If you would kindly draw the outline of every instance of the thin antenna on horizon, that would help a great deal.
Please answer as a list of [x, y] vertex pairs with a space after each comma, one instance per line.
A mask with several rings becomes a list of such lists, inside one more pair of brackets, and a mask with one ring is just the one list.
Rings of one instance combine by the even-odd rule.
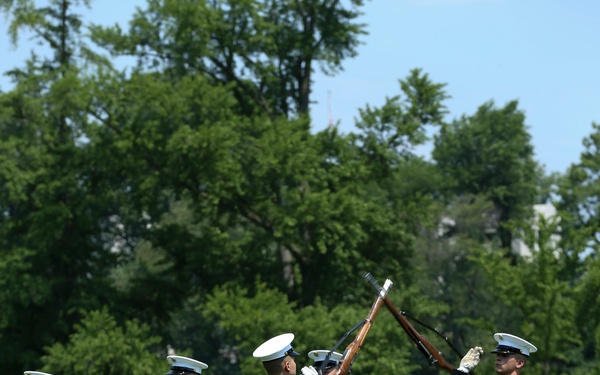
[[328, 117], [329, 115], [328, 122], [328, 128], [331, 129], [332, 129], [334, 125], [333, 120], [332, 112], [331, 107], [331, 92], [332, 91], [328, 90]]

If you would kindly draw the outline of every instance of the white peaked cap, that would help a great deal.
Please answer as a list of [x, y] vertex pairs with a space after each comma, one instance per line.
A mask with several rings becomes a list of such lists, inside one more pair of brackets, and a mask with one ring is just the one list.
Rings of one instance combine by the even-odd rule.
[[190, 358], [179, 356], [168, 356], [167, 359], [171, 364], [171, 367], [181, 367], [186, 368], [200, 375], [204, 369], [208, 368], [208, 365], [204, 363]]
[[51, 374], [50, 374], [42, 372], [34, 371], [26, 371], [25, 370], [24, 375], [53, 375]]
[[261, 344], [253, 353], [253, 357], [259, 358], [264, 362], [282, 358], [288, 355], [293, 356], [298, 356], [299, 354], [293, 350], [291, 343], [295, 336], [291, 333], [286, 333], [274, 337]]
[[[315, 364], [319, 363], [324, 361], [327, 356], [330, 352], [329, 350], [314, 350], [308, 353], [309, 358], [313, 359]], [[338, 364], [342, 361], [343, 355], [337, 352], [333, 351], [330, 355], [328, 361], [329, 362], [333, 362], [337, 364]]]
[[536, 352], [537, 348], [529, 342], [523, 339], [513, 335], [505, 333], [494, 333], [494, 338], [498, 343], [497, 347], [490, 353], [500, 353], [504, 354], [515, 353], [521, 354], [527, 356], [531, 353]]

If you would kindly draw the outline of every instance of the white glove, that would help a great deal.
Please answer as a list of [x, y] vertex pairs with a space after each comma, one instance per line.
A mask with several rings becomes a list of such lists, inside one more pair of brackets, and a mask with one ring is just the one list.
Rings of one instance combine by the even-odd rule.
[[306, 366], [301, 369], [301, 374], [304, 375], [318, 375], [318, 373], [316, 369], [312, 366]]
[[474, 347], [469, 350], [467, 354], [463, 357], [457, 370], [466, 373], [468, 373], [476, 367], [479, 363], [484, 352], [481, 347]]

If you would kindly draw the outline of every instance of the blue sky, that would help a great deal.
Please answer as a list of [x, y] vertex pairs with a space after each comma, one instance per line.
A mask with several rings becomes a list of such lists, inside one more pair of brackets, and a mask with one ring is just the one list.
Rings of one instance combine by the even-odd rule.
[[[365, 105], [380, 106], [386, 98], [400, 93], [398, 80], [406, 77], [412, 68], [421, 68], [433, 81], [447, 84], [446, 89], [451, 98], [446, 102], [449, 112], [448, 121], [465, 114], [473, 114], [479, 105], [492, 99], [499, 107], [514, 99], [519, 101], [519, 108], [525, 112], [537, 159], [549, 171], [564, 172], [571, 163], [577, 162], [583, 149], [582, 140], [592, 132], [591, 122], [600, 122], [600, 21], [600, 0], [367, 0], [361, 21], [369, 25], [357, 57], [344, 62], [344, 71], [330, 78], [317, 71], [314, 77], [312, 114], [316, 131], [326, 127], [330, 114], [345, 133], [353, 130], [354, 119]], [[84, 12], [87, 19], [100, 24], [126, 23], [136, 7], [146, 4], [141, 0], [97, 0], [92, 3], [92, 10]], [[0, 17], [0, 73], [22, 64], [34, 47], [25, 34], [17, 49], [10, 46], [6, 33], [6, 18]], [[10, 89], [7, 77], [0, 77], [0, 90]], [[431, 145], [419, 148], [418, 153], [428, 156]], [[328, 106], [328, 92], [332, 100]]]

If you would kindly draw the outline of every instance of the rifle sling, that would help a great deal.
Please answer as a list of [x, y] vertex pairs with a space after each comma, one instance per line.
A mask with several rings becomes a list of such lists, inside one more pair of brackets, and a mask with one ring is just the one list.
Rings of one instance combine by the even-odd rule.
[[329, 361], [331, 355], [333, 351], [335, 351], [346, 339], [349, 335], [368, 321], [368, 319], [364, 319], [358, 323], [351, 329], [344, 334], [341, 338], [332, 348], [328, 353], [323, 361], [317, 370], [319, 374], [322, 374], [324, 369]]

